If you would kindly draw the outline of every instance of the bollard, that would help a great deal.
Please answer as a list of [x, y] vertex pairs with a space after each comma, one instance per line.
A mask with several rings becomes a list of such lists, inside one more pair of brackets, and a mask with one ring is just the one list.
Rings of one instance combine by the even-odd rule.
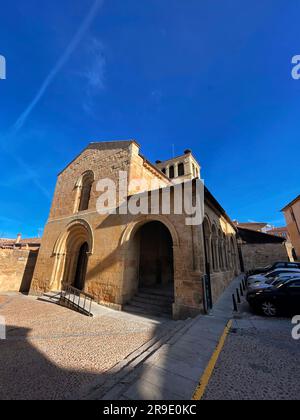
[[233, 301], [233, 308], [234, 312], [238, 312], [238, 309], [235, 296], [233, 293], [232, 297]]
[[238, 289], [236, 289], [237, 299], [237, 303], [240, 304], [241, 302], [240, 294]]
[[240, 293], [242, 297], [244, 296], [243, 289], [243, 287], [241, 283], [240, 286]]

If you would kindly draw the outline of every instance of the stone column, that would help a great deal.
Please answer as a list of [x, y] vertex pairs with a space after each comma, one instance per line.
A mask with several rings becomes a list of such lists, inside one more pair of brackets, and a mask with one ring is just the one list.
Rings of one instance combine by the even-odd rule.
[[174, 177], [177, 178], [178, 176], [178, 163], [174, 163]]
[[204, 253], [204, 249], [203, 236], [201, 232], [202, 225], [198, 226], [192, 226], [193, 251], [193, 267], [194, 271], [200, 274], [205, 272], [204, 264], [205, 258]]
[[166, 176], [169, 177], [169, 165], [167, 165], [166, 168]]

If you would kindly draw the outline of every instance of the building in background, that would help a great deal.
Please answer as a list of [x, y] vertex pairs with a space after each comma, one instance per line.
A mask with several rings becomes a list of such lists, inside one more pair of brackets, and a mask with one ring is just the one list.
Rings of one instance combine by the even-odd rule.
[[288, 232], [293, 246], [294, 259], [299, 259], [300, 255], [300, 195], [282, 209], [286, 220]]
[[234, 222], [235, 226], [240, 228], [242, 229], [246, 229], [258, 232], [263, 232], [265, 233], [268, 229], [269, 225], [267, 223], [255, 222], [246, 222], [242, 223], [236, 220]]
[[291, 259], [286, 245], [286, 241], [284, 238], [245, 228], [237, 227], [239, 252], [241, 262], [242, 270], [247, 272], [247, 271], [272, 264], [277, 261], [290, 261]]
[[271, 229], [266, 232], [270, 235], [277, 236], [283, 238], [288, 241], [290, 240], [287, 227], [272, 227]]
[[41, 242], [41, 238], [34, 238], [22, 239], [21, 234], [18, 234], [16, 239], [0, 238], [0, 292], [16, 292], [27, 293], [29, 292], [37, 258]]

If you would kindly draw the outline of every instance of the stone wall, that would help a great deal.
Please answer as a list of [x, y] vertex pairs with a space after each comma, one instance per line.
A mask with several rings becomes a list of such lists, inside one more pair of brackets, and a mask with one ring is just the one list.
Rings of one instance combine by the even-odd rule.
[[298, 260], [300, 259], [300, 205], [300, 199], [288, 207], [284, 210], [284, 214], [286, 219], [287, 225], [288, 230], [291, 241], [296, 253]]
[[29, 292], [33, 274], [37, 259], [38, 251], [13, 249], [0, 249], [0, 292], [21, 292], [25, 293]]
[[245, 271], [246, 271], [260, 267], [264, 267], [277, 261], [289, 261], [288, 253], [286, 248], [285, 243], [249, 244], [244, 243], [240, 245], [244, 263], [244, 267]]

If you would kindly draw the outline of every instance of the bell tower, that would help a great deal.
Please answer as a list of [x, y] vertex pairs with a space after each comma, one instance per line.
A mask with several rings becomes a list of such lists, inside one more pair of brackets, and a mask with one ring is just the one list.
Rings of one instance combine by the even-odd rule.
[[156, 167], [160, 170], [175, 184], [179, 183], [196, 178], [201, 178], [201, 167], [197, 161], [194, 157], [191, 150], [185, 150], [183, 155], [164, 161], [156, 161]]

